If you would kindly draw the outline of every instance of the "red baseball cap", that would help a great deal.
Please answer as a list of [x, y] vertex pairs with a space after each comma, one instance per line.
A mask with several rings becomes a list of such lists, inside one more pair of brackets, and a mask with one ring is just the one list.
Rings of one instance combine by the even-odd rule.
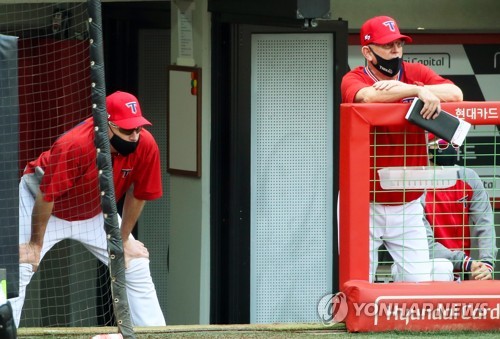
[[398, 39], [402, 39], [406, 42], [411, 44], [412, 40], [409, 36], [403, 35], [400, 32], [398, 26], [396, 22], [393, 18], [386, 16], [377, 16], [366, 21], [362, 26], [360, 32], [360, 40], [362, 47], [371, 44], [377, 44], [381, 45], [389, 43]]
[[108, 114], [108, 120], [111, 122], [124, 129], [132, 129], [146, 125], [153, 125], [142, 116], [142, 112], [138, 100], [134, 95], [124, 92], [118, 91], [106, 97], [106, 107]]

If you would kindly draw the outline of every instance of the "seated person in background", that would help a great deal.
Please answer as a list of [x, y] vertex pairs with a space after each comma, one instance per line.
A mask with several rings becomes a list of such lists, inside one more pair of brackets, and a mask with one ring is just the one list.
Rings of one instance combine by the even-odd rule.
[[[422, 201], [426, 217], [424, 221], [426, 225], [429, 242], [430, 256], [433, 261], [433, 280], [453, 280], [453, 273], [470, 273], [472, 280], [491, 280], [497, 253], [494, 218], [489, 196], [485, 189], [482, 181], [474, 170], [464, 167], [457, 167], [458, 180], [454, 186], [444, 189], [429, 190]], [[452, 166], [457, 165], [459, 157], [459, 148], [441, 139], [434, 139], [429, 145], [429, 153], [431, 157], [431, 165], [446, 166]], [[471, 259], [471, 243], [474, 238], [477, 242], [478, 260]], [[392, 271], [394, 281], [401, 281], [405, 280], [398, 271], [397, 267], [393, 264]], [[430, 139], [434, 138], [431, 134]]]

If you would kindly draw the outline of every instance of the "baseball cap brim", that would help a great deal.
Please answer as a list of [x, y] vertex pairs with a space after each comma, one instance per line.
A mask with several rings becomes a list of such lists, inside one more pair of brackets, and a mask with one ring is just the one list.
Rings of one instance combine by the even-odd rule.
[[382, 37], [374, 41], [369, 42], [371, 43], [381, 45], [387, 44], [394, 41], [399, 39], [403, 40], [407, 43], [411, 43], [412, 42], [412, 38], [408, 36], [396, 33], [395, 34], [391, 34], [385, 35]]
[[138, 127], [145, 126], [150, 126], [152, 125], [148, 120], [141, 116], [121, 120], [117, 120], [111, 121], [115, 124], [121, 128], [126, 129], [134, 129]]

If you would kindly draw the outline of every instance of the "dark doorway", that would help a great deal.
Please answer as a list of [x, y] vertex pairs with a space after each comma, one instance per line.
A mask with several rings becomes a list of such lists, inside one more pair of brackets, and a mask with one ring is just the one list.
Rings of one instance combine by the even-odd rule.
[[[250, 41], [253, 33], [331, 33], [335, 35], [335, 63], [334, 78], [336, 84], [340, 84], [340, 80], [347, 68], [347, 23], [340, 21], [324, 21], [317, 27], [304, 27], [304, 21], [280, 18], [242, 16], [212, 13], [212, 103], [211, 208], [212, 227], [211, 238], [212, 255], [211, 260], [211, 323], [232, 324], [250, 322], [250, 289], [250, 285], [251, 197], [250, 168], [251, 108]], [[331, 253], [333, 260], [333, 290], [338, 290], [337, 282], [337, 240], [335, 220], [331, 226], [334, 230], [333, 248]], [[333, 190], [337, 192], [338, 185], [337, 160], [335, 160], [332, 170], [334, 179]], [[338, 133], [334, 131], [334, 153], [338, 155]], [[338, 128], [338, 107], [334, 107], [334, 128]], [[340, 103], [340, 88], [334, 93], [335, 103]], [[336, 196], [332, 208], [336, 211]]]
[[[106, 93], [110, 94], [118, 90], [130, 92], [137, 96], [139, 84], [139, 31], [145, 29], [170, 29], [170, 1], [147, 1], [143, 2], [102, 2], [102, 18], [105, 67]], [[98, 311], [100, 321], [99, 325], [110, 325], [115, 324], [112, 309], [112, 303], [110, 289], [102, 288], [97, 293], [99, 299], [96, 305], [103, 305]], [[104, 281], [97, 281], [97, 286], [104, 286], [109, 276], [107, 266], [98, 262], [99, 278]], [[117, 208], [120, 215], [123, 207], [123, 198], [117, 204]], [[133, 230], [134, 237], [138, 238], [138, 223]]]
[[102, 7], [106, 85], [107, 93], [111, 93], [117, 90], [125, 90], [133, 93], [137, 93], [138, 87], [138, 42], [140, 29], [170, 29], [170, 1], [146, 1], [144, 2], [103, 2]]

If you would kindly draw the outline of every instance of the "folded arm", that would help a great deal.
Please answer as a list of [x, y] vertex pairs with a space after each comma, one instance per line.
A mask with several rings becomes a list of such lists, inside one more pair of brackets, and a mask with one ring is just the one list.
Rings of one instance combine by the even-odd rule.
[[421, 113], [426, 118], [433, 118], [437, 116], [435, 112], [441, 110], [440, 102], [455, 101], [461, 101], [463, 98], [462, 90], [454, 84], [444, 84], [419, 86], [412, 84], [408, 84], [395, 80], [383, 80], [375, 83], [374, 85], [362, 88], [356, 93], [355, 102], [362, 103], [383, 103], [396, 102], [404, 98], [413, 97], [418, 97], [425, 103]]

